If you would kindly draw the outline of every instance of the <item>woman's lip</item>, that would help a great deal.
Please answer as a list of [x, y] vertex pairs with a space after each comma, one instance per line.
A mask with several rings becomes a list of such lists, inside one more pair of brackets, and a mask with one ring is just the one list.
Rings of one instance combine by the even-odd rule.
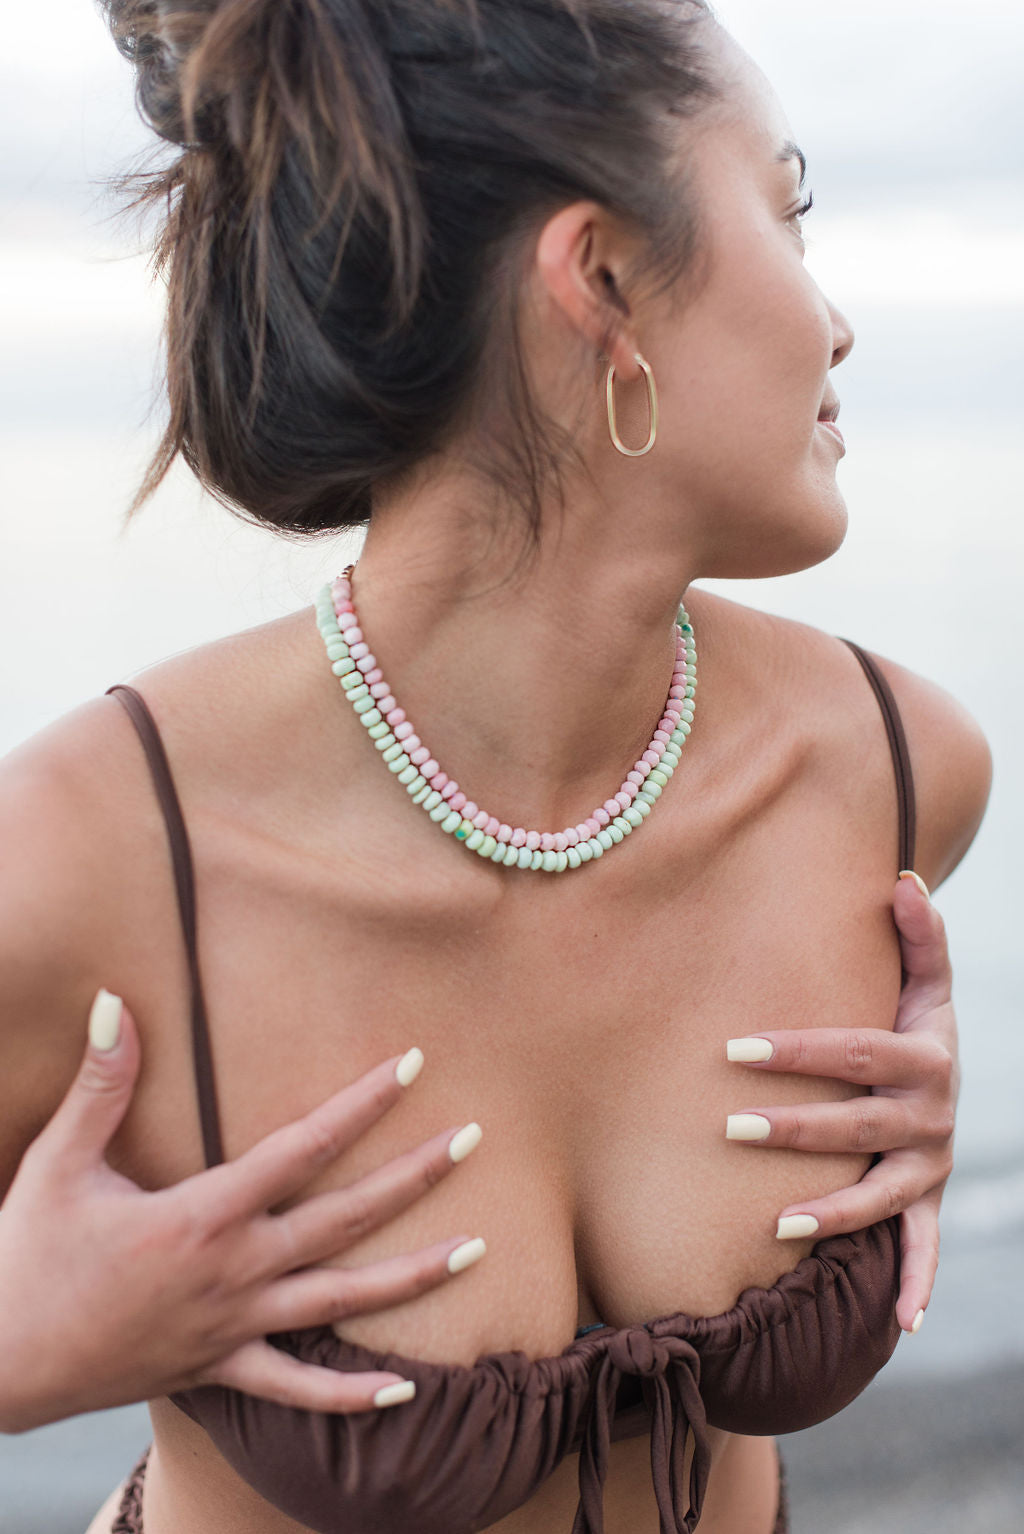
[[834, 421], [826, 420], [819, 420], [817, 424], [827, 429], [835, 435], [840, 443], [845, 447], [845, 439], [839, 427]]

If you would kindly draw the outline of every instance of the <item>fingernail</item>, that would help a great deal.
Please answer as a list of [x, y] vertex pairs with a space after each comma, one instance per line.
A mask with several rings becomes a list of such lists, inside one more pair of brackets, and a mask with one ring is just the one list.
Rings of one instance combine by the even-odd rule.
[[424, 1062], [424, 1055], [419, 1048], [413, 1047], [401, 1058], [396, 1067], [396, 1077], [400, 1085], [404, 1087], [412, 1083], [419, 1074]]
[[114, 1049], [119, 1041], [121, 1025], [122, 1005], [121, 998], [101, 987], [94, 998], [89, 1015], [88, 1030], [89, 1042], [94, 1049], [103, 1052], [108, 1052]]
[[918, 1311], [909, 1330], [911, 1335], [916, 1335], [923, 1323], [925, 1314], [924, 1309]]
[[446, 1263], [449, 1274], [457, 1274], [481, 1259], [487, 1249], [483, 1238], [473, 1238], [457, 1247], [450, 1253]]
[[464, 1160], [479, 1143], [482, 1137], [482, 1129], [478, 1123], [473, 1122], [467, 1125], [457, 1132], [449, 1143], [448, 1150], [451, 1161], [456, 1164]]
[[912, 880], [917, 886], [926, 899], [930, 902], [931, 898], [929, 890], [923, 879], [915, 872], [911, 870], [904, 870], [899, 873], [899, 880]]
[[766, 1061], [772, 1058], [774, 1047], [769, 1041], [754, 1037], [748, 1038], [731, 1039], [727, 1041], [727, 1061], [739, 1063], [750, 1063]]
[[414, 1399], [416, 1392], [416, 1387], [413, 1381], [408, 1380], [383, 1387], [374, 1394], [373, 1403], [375, 1407], [387, 1407]]
[[739, 1114], [727, 1116], [726, 1138], [730, 1140], [743, 1141], [759, 1141], [767, 1138], [771, 1131], [771, 1122], [763, 1116], [754, 1114]]
[[815, 1217], [805, 1214], [798, 1214], [779, 1218], [776, 1235], [781, 1240], [804, 1238], [817, 1233], [819, 1229], [819, 1222]]

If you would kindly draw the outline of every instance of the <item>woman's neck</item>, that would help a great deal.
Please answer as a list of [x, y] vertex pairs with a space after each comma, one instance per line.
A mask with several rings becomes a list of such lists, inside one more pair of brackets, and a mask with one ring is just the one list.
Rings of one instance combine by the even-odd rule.
[[489, 540], [479, 526], [437, 495], [427, 495], [412, 509], [375, 516], [353, 578], [353, 600], [365, 637], [397, 700], [440, 765], [478, 805], [512, 824], [552, 832], [577, 823], [610, 796], [647, 746], [665, 704], [675, 658], [675, 618], [689, 580], [681, 549], [673, 560], [655, 540], [631, 539], [626, 518], [595, 501], [591, 517], [575, 502], [554, 535], [542, 537], [536, 556], [522, 557], [522, 528]]

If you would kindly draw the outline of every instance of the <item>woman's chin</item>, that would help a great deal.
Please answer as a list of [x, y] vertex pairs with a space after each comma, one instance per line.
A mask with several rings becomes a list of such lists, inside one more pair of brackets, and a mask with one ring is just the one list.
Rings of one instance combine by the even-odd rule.
[[702, 563], [701, 574], [707, 578], [728, 579], [762, 579], [794, 574], [820, 564], [837, 552], [845, 540], [849, 519], [845, 502], [839, 497], [827, 510], [819, 507], [814, 519], [798, 526], [769, 524], [757, 530], [751, 529], [729, 550], [711, 551], [711, 556]]

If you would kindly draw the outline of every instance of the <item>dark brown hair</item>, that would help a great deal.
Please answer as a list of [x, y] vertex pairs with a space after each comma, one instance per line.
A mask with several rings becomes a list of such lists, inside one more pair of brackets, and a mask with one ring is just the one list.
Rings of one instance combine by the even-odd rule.
[[714, 95], [691, 25], [709, 12], [702, 0], [224, 0], [101, 0], [117, 46], [136, 65], [138, 110], [161, 138], [178, 147], [170, 163], [117, 178], [131, 208], [161, 212], [153, 265], [169, 284], [165, 339], [169, 423], [128, 514], [148, 500], [180, 452], [207, 491], [246, 519], [302, 535], [358, 527], [370, 518], [374, 487], [398, 481], [488, 408], [486, 432], [473, 435], [474, 463], [525, 512], [536, 542], [543, 484], [573, 450], [572, 440], [531, 402], [516, 331], [523, 241], [560, 207], [578, 199], [596, 200], [645, 237], [633, 280], [672, 285], [693, 262], [698, 244], [696, 212], [685, 195], [674, 122]]

